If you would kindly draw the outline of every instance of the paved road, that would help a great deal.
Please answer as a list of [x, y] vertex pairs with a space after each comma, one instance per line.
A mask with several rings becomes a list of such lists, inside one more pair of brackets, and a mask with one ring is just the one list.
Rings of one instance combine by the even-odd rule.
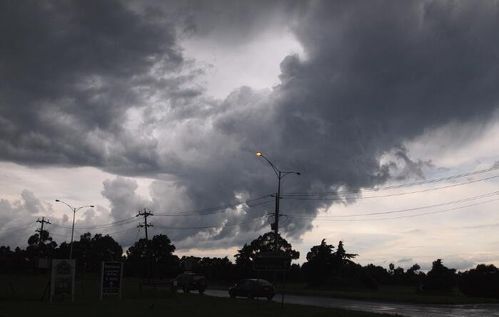
[[[499, 304], [454, 305], [424, 305], [412, 304], [392, 303], [374, 302], [355, 300], [333, 298], [290, 295], [285, 295], [285, 303], [297, 304], [324, 307], [330, 307], [354, 310], [380, 313], [397, 314], [410, 317], [495, 317], [499, 317]], [[228, 292], [220, 290], [207, 290], [205, 295], [221, 297], [228, 297]], [[281, 302], [281, 296], [277, 295], [273, 301]]]

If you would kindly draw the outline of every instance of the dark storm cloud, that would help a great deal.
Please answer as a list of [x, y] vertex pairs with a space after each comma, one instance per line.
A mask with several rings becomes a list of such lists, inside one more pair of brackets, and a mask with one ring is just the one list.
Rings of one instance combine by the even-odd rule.
[[282, 146], [296, 150], [291, 156], [302, 161], [310, 160], [316, 171], [327, 161], [329, 166], [319, 174], [325, 184], [338, 182], [356, 186], [368, 186], [378, 180], [379, 167], [376, 159], [383, 153], [407, 140], [420, 135], [423, 131], [455, 120], [464, 121], [485, 119], [498, 105], [499, 93], [495, 87], [499, 76], [499, 46], [494, 39], [498, 14], [496, 2], [437, 2], [357, 1], [345, 2], [325, 1], [315, 3], [303, 22], [298, 24], [295, 31], [305, 48], [309, 60], [301, 61], [295, 57], [287, 57], [282, 64], [282, 84], [277, 91], [281, 94], [281, 112]]
[[[126, 8], [123, 1], [3, 1], [0, 5], [0, 35], [2, 39], [0, 50], [0, 141], [3, 159], [17, 162], [109, 166], [128, 163], [117, 159], [108, 160], [111, 150], [123, 155], [131, 155], [130, 159], [143, 165], [142, 169], [156, 168], [153, 158], [139, 156], [138, 149], [120, 139], [120, 135], [125, 133], [122, 126], [127, 110], [131, 107], [142, 107], [149, 96], [159, 91], [169, 91], [178, 95], [185, 93], [180, 87], [181, 83], [174, 80], [183, 65], [183, 59], [176, 45], [174, 28], [167, 23], [149, 22], [147, 17], [141, 16]], [[149, 152], [154, 151], [154, 142], [139, 145]], [[113, 148], [114, 143], [122, 143], [122, 148]]]
[[[237, 19], [241, 7], [221, 1], [208, 8], [206, 2], [189, 2], [180, 11], [178, 2], [165, 2], [157, 12], [147, 4], [132, 10], [124, 7], [124, 2], [92, 2], [3, 2], [1, 13], [2, 33], [11, 34], [1, 49], [0, 132], [3, 159], [28, 163], [91, 165], [125, 175], [152, 175], [162, 180], [152, 184], [150, 200], [137, 196], [135, 183], [120, 178], [105, 184], [103, 195], [112, 202], [112, 218], [119, 219], [139, 204], [148, 205], [156, 211], [195, 210], [242, 201], [275, 191], [276, 180], [267, 164], [253, 155], [256, 150], [262, 150], [284, 170], [299, 170], [303, 176], [288, 176], [283, 185], [284, 191], [333, 191], [346, 188], [354, 192], [383, 182], [391, 175], [393, 163], [381, 164], [380, 157], [392, 151], [402, 164], [402, 175], [419, 175], [426, 163], [411, 159], [402, 144], [430, 129], [452, 122], [483, 122], [499, 105], [499, 42], [495, 39], [499, 25], [498, 2], [412, 1], [317, 1], [286, 5], [282, 2], [258, 2], [255, 10], [243, 10], [243, 19]], [[171, 3], [174, 12], [182, 12], [179, 24], [196, 36], [221, 37], [219, 45], [239, 44], [236, 31], [248, 30], [245, 39], [273, 24], [261, 23], [263, 17], [278, 16], [279, 23], [288, 23], [305, 50], [306, 58], [290, 55], [281, 62], [281, 84], [271, 91], [255, 91], [247, 87], [238, 88], [223, 101], [209, 99], [196, 87], [194, 75], [159, 78], [158, 74], [174, 74], [186, 64], [178, 50], [173, 27], [161, 17]], [[197, 226], [220, 224], [220, 229], [175, 231], [172, 235], [187, 248], [207, 239], [206, 246], [228, 246], [247, 241], [247, 233], [264, 228], [261, 220], [273, 206], [252, 207], [242, 204], [239, 211], [229, 208], [224, 212], [207, 217], [155, 219], [158, 226]], [[315, 214], [325, 203], [283, 200], [281, 210], [289, 216], [298, 213]], [[282, 218], [285, 231], [294, 238], [311, 228], [309, 218]], [[121, 124], [129, 110], [135, 110], [139, 128], [127, 130]]]
[[[265, 166], [256, 166], [250, 153], [258, 149], [268, 153], [284, 169], [298, 169], [303, 173], [299, 181], [288, 179], [285, 191], [334, 190], [343, 185], [354, 191], [362, 187], [369, 187], [384, 181], [390, 176], [390, 165], [381, 166], [379, 158], [396, 148], [395, 156], [405, 164], [401, 170], [403, 175], [423, 177], [421, 168], [430, 163], [411, 160], [402, 145], [425, 131], [454, 121], [482, 123], [499, 106], [499, 91], [495, 88], [499, 78], [499, 43], [494, 38], [499, 25], [497, 2], [440, 2], [354, 1], [348, 2], [322, 1], [309, 3], [309, 8], [293, 24], [293, 30], [304, 47], [306, 59], [290, 55], [282, 61], [281, 83], [263, 103], [249, 91], [240, 90], [225, 101], [230, 104], [224, 112], [216, 115], [215, 128], [238, 146], [240, 155], [229, 150], [223, 156], [207, 151], [214, 161], [199, 165], [208, 168], [204, 171], [197, 170], [182, 180], [204, 201], [210, 201], [209, 197], [223, 197], [228, 195], [204, 182], [226, 185], [227, 190], [246, 190], [252, 194], [263, 188], [273, 190], [274, 181]], [[318, 205], [304, 202], [283, 202], [283, 209], [289, 213], [302, 212], [314, 214]], [[297, 222], [295, 218], [287, 224], [288, 234], [298, 234], [309, 227], [309, 221]]]

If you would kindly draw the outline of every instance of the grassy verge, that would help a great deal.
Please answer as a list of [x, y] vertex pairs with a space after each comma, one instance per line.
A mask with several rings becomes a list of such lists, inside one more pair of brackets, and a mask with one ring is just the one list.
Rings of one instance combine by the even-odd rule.
[[420, 304], [442, 304], [449, 305], [466, 304], [489, 303], [499, 303], [499, 299], [488, 298], [468, 297], [457, 291], [449, 293], [429, 292], [417, 292], [414, 288], [406, 287], [383, 287], [376, 291], [362, 290], [339, 290], [313, 289], [305, 288], [304, 285], [291, 285], [285, 286], [284, 291], [289, 294], [309, 296], [315, 296], [339, 298], [374, 301], [393, 302], [398, 302]]
[[373, 317], [384, 316], [379, 314], [287, 304], [282, 309], [279, 303], [255, 300], [238, 300], [205, 296], [194, 294], [172, 294], [169, 290], [145, 287], [138, 278], [126, 278], [123, 282], [123, 300], [110, 297], [101, 302], [98, 298], [98, 278], [93, 275], [86, 276], [78, 280], [75, 288], [76, 302], [58, 302], [50, 303], [41, 299], [47, 285], [48, 275], [16, 276], [0, 275], [0, 317], [18, 317], [31, 316], [46, 317], [113, 316], [147, 316], [151, 317], [160, 316], [198, 316], [207, 317], [211, 316], [224, 317], [269, 316], [273, 317], [316, 316], [361, 317]]
[[118, 316], [122, 317], [133, 316], [146, 316], [150, 317], [161, 316], [185, 316], [194, 317], [198, 316], [207, 317], [213, 316], [220, 317], [251, 317], [255, 316], [288, 317], [302, 316], [321, 317], [329, 316], [344, 317], [369, 317], [394, 316], [352, 311], [286, 304], [283, 309], [279, 304], [265, 301], [241, 300], [236, 300], [204, 296], [179, 294], [165, 298], [131, 299], [125, 299], [120, 301], [110, 299], [102, 301], [94, 300], [78, 300], [73, 303], [69, 302], [51, 303], [36, 301], [0, 301], [0, 317], [24, 317], [35, 315], [41, 317], [47, 316], [54, 317], [70, 316], [74, 317], [103, 316]]

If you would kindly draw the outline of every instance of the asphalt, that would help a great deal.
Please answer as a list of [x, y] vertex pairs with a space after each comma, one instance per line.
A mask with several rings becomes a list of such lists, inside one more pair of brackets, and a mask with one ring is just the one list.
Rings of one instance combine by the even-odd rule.
[[[350, 310], [364, 311], [377, 313], [394, 314], [410, 317], [482, 317], [499, 317], [499, 304], [483, 304], [461, 305], [431, 305], [415, 304], [393, 303], [365, 301], [324, 297], [320, 297], [293, 295], [284, 295], [284, 303], [296, 304], [314, 306], [320, 307], [339, 308]], [[228, 292], [223, 290], [206, 290], [205, 294], [209, 296], [224, 297], [229, 297]], [[281, 294], [277, 294], [273, 300], [277, 302], [281, 302], [282, 298]]]

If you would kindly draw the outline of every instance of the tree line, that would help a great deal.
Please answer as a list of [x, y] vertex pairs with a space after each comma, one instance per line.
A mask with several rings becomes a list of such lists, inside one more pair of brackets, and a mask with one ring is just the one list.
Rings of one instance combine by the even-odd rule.
[[[302, 265], [292, 264], [286, 275], [287, 282], [304, 283], [310, 288], [333, 289], [356, 289], [361, 288], [376, 290], [382, 285], [399, 285], [410, 286], [422, 292], [449, 292], [457, 288], [466, 295], [470, 296], [499, 298], [499, 270], [493, 265], [480, 264], [475, 268], [462, 272], [446, 267], [440, 258], [434, 261], [431, 270], [425, 273], [417, 263], [406, 270], [391, 264], [386, 268], [372, 264], [362, 266], [354, 261], [358, 255], [346, 251], [342, 240], [335, 247], [324, 239], [317, 245], [312, 247], [306, 255], [306, 261]], [[125, 265], [125, 275], [144, 278], [161, 279], [171, 278], [184, 271], [189, 270], [205, 275], [209, 280], [224, 283], [231, 283], [243, 278], [258, 277], [272, 280], [276, 277], [274, 273], [256, 271], [254, 263], [258, 255], [275, 251], [275, 232], [268, 232], [243, 246], [235, 255], [235, 263], [226, 258], [185, 256], [179, 257], [174, 254], [175, 247], [166, 234], [154, 235], [150, 240], [140, 239], [124, 252], [122, 247], [109, 235], [85, 233], [78, 240], [73, 242], [73, 256], [77, 264], [77, 271], [81, 273], [99, 273], [101, 261], [123, 261]], [[53, 240], [48, 231], [44, 230], [29, 237], [27, 246], [24, 250], [18, 247], [12, 250], [7, 246], [0, 246], [0, 272], [34, 273], [48, 270], [42, 264], [44, 259], [68, 257], [70, 244], [65, 241], [59, 245]], [[299, 252], [293, 249], [290, 243], [278, 235], [278, 253], [295, 260], [299, 258]]]

